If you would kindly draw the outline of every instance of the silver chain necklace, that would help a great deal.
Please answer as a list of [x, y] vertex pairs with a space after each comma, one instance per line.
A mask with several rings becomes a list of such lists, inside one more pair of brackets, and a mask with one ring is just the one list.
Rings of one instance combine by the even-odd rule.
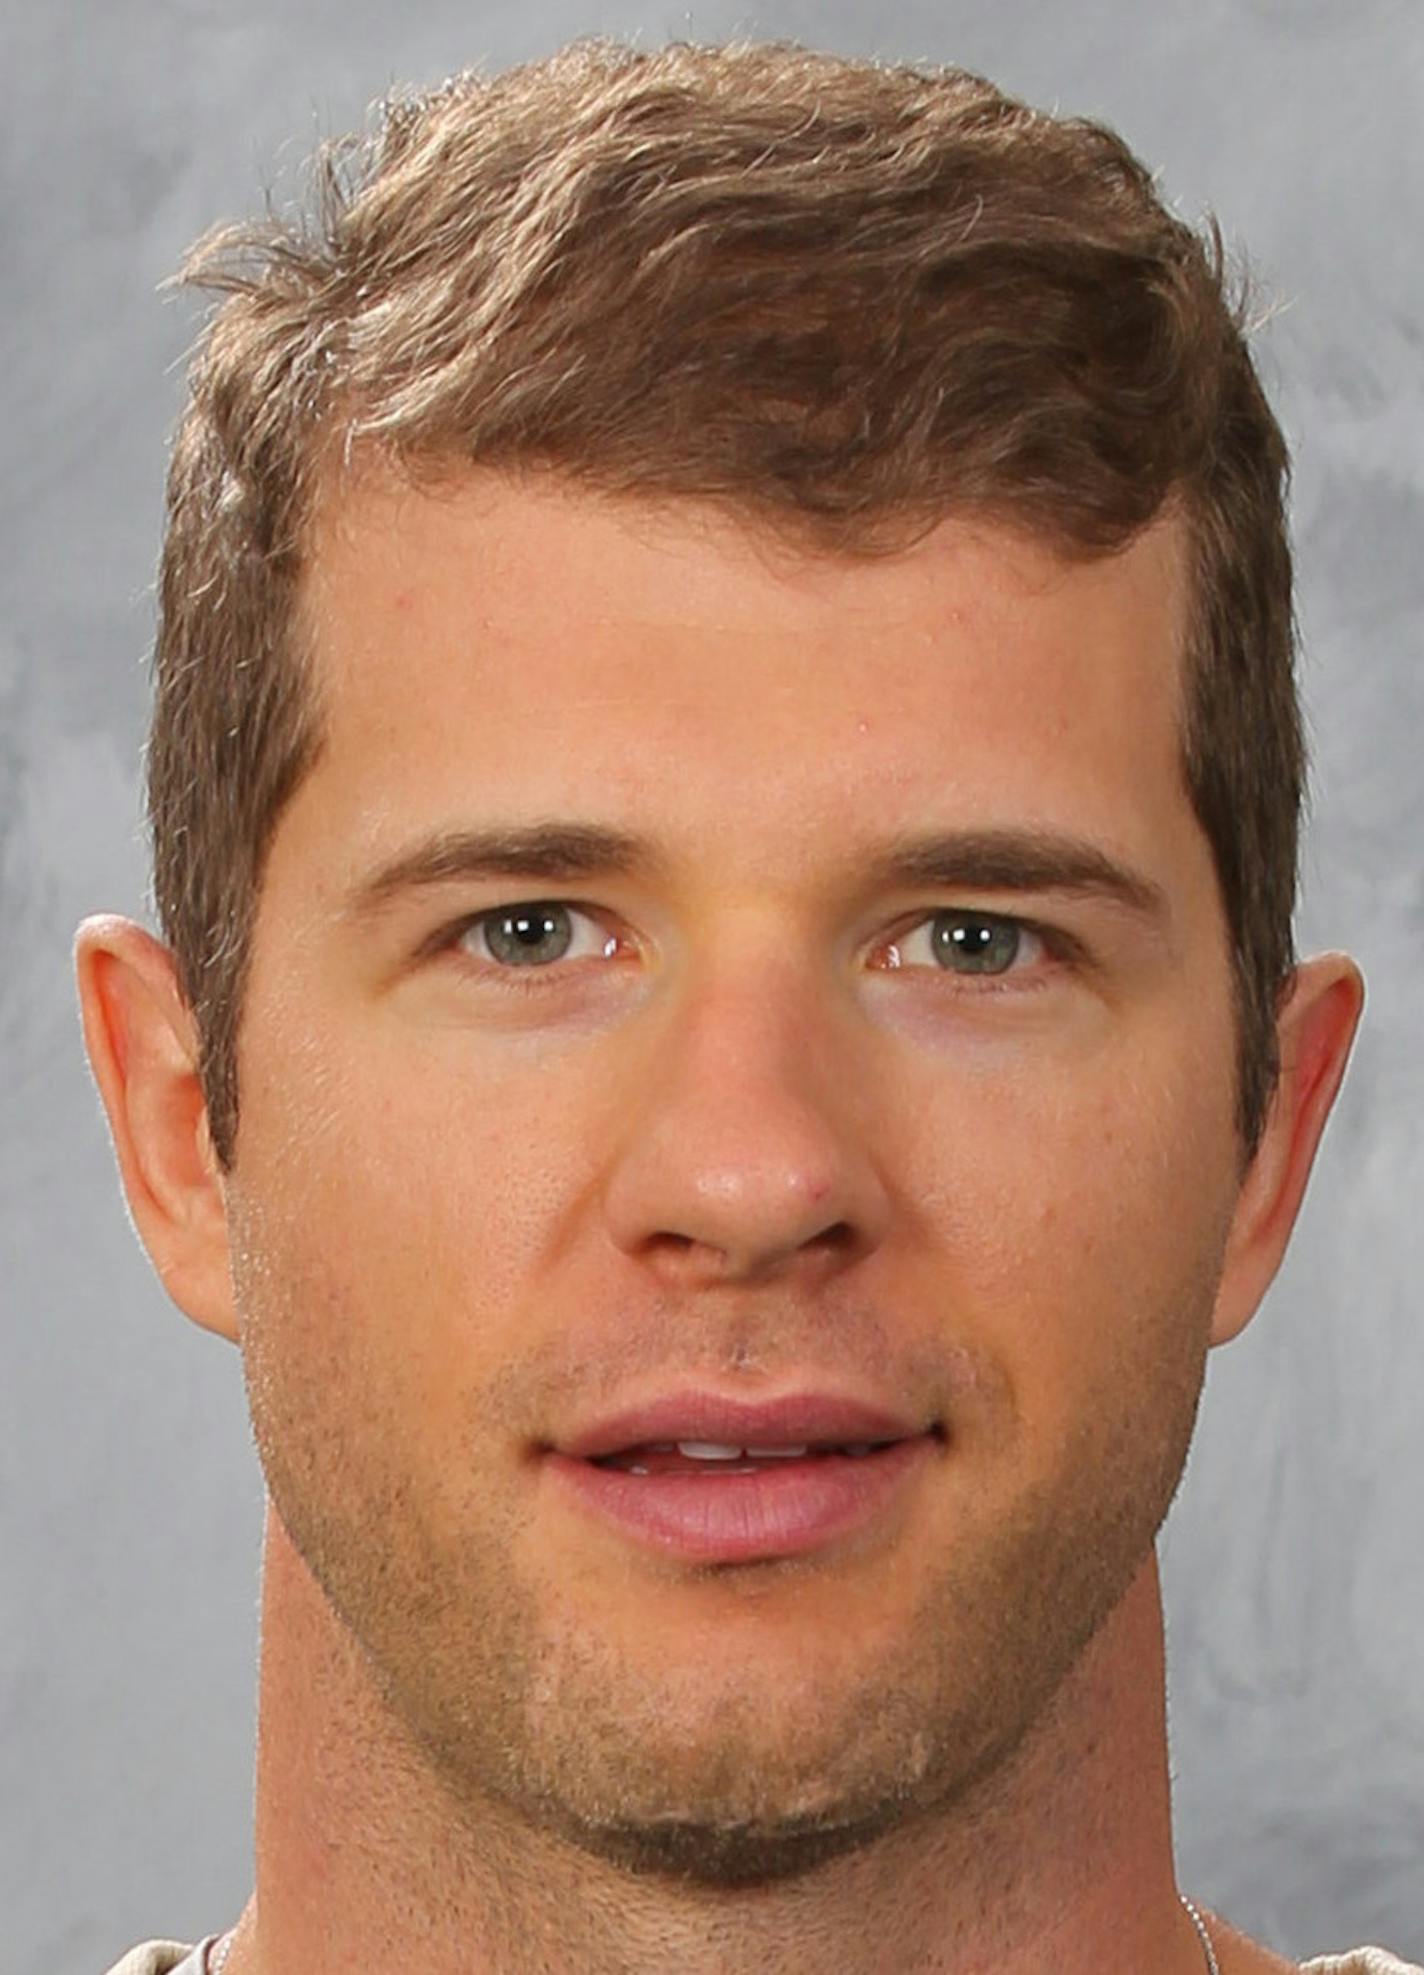
[[[1220, 1975], [1220, 1970], [1209, 1933], [1198, 1909], [1185, 1895], [1179, 1893], [1178, 1898], [1195, 1925], [1205, 1953], [1208, 1975]], [[210, 1962], [209, 1975], [220, 1975], [233, 1942], [235, 1929], [224, 1936]]]
[[1220, 1970], [1211, 1939], [1201, 1914], [1191, 1900], [1179, 1892], [1179, 1899], [1193, 1921], [1203, 1946], [1209, 1975], [1220, 1975]]

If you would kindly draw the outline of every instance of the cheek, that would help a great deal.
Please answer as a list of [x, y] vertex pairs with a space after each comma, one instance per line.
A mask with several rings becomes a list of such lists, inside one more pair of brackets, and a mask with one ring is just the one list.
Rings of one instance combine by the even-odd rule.
[[[402, 1398], [434, 1416], [459, 1399], [456, 1367], [463, 1367], [465, 1388], [517, 1352], [530, 1303], [530, 1281], [549, 1251], [555, 1220], [589, 1175], [576, 1169], [580, 1138], [568, 1083], [534, 1071], [480, 1079], [407, 1038], [383, 1054], [379, 1035], [365, 1037], [362, 1048], [340, 1056], [322, 1036], [286, 1048], [253, 1025], [250, 1046], [253, 1075], [244, 1085], [237, 1169], [249, 1204], [260, 1208], [265, 1264], [251, 1286], [259, 1302], [284, 1305], [283, 1323], [301, 1327], [307, 1347], [317, 1360], [338, 1347], [379, 1373], [392, 1406]], [[274, 1295], [265, 1297], [261, 1276], [270, 1278]]]
[[1169, 1385], [1202, 1354], [1236, 1191], [1231, 1095], [1218, 1070], [1207, 1078], [1185, 1049], [1175, 1061], [1134, 1067], [1119, 1060], [1099, 1079], [1028, 1077], [996, 1088], [974, 1135], [920, 1145], [922, 1234], [944, 1283], [950, 1324], [973, 1325], [976, 1343], [999, 1359], [1014, 1389], [1015, 1409], [1026, 1425], [1062, 1431], [1105, 1390], [1137, 1386], [1149, 1396], [1157, 1378]]

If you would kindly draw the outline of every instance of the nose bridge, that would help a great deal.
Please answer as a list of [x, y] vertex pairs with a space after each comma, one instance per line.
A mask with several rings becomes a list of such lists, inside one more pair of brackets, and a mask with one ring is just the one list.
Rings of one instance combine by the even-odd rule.
[[828, 971], [786, 951], [785, 925], [778, 942], [773, 933], [742, 940], [713, 964], [694, 969], [638, 1071], [640, 1087], [628, 1107], [604, 1198], [610, 1231], [622, 1249], [684, 1271], [695, 1266], [729, 1277], [781, 1267], [809, 1248], [862, 1249], [879, 1238], [885, 1201], [846, 1083], [843, 1028]]

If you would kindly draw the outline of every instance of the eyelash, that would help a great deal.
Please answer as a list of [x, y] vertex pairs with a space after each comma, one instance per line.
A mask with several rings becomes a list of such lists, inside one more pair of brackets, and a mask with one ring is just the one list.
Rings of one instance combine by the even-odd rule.
[[[533, 898], [512, 900], [465, 916], [427, 942], [425, 953], [448, 953], [458, 964], [481, 980], [497, 979], [501, 987], [517, 993], [540, 994], [558, 986], [566, 964], [558, 960], [545, 965], [509, 966], [459, 951], [464, 937], [505, 915], [542, 908], [556, 908], [597, 925], [599, 915], [588, 906], [563, 898]], [[1082, 945], [1068, 933], [1027, 918], [951, 905], [939, 905], [925, 910], [880, 942], [879, 950], [903, 944], [914, 932], [942, 917], [956, 918], [1010, 928], [1039, 942], [1048, 958], [1058, 964], [1083, 960]], [[976, 975], [920, 964], [905, 968], [883, 967], [875, 971], [935, 972], [942, 980], [963, 984], [962, 990], [976, 994], [1024, 994], [1039, 991], [1049, 984], [1040, 978], [1015, 984], [1018, 973], [1011, 967], [1007, 973]]]

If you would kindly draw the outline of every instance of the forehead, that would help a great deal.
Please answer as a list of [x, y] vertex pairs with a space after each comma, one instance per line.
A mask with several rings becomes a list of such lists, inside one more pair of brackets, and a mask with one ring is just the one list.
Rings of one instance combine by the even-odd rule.
[[[468, 823], [485, 807], [632, 823], [652, 817], [686, 845], [785, 862], [847, 834], [857, 817], [906, 828], [932, 803], [953, 823], [1089, 823], [1125, 841], [1189, 820], [1177, 741], [1186, 558], [1178, 520], [1165, 519], [1117, 556], [1073, 562], [1018, 534], [965, 520], [948, 520], [912, 548], [876, 557], [810, 553], [701, 503], [597, 496], [559, 482], [475, 474], [435, 491], [368, 477], [329, 506], [314, 534], [302, 605], [326, 740], [301, 801], [324, 800], [345, 820], [343, 843], [370, 855], [412, 807]], [[756, 841], [759, 817], [778, 841]]]

